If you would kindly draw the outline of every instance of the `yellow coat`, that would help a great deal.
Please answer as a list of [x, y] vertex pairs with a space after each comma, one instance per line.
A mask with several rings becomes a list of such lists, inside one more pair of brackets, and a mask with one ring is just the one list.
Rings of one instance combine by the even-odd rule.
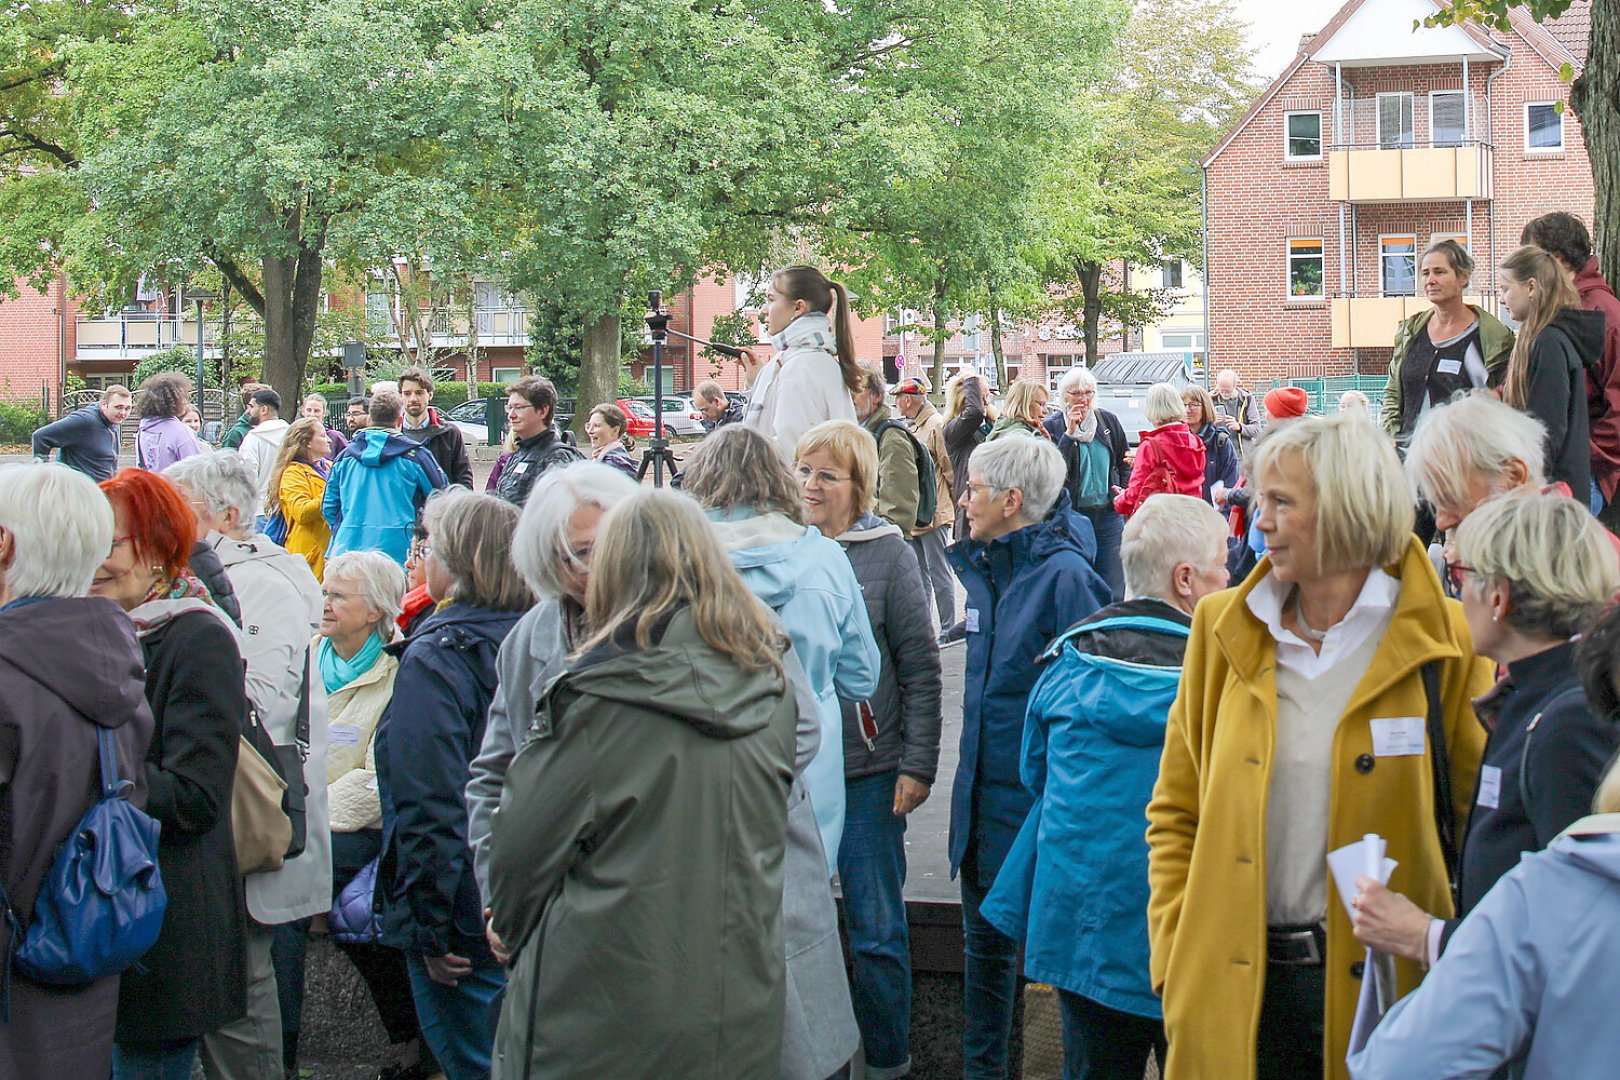
[[330, 529], [322, 513], [322, 503], [327, 482], [315, 469], [299, 461], [294, 461], [283, 471], [279, 493], [280, 507], [289, 524], [285, 547], [288, 551], [304, 556], [319, 582], [323, 577], [325, 553], [331, 540]]
[[[1166, 1080], [1242, 1080], [1256, 1073], [1255, 1046], [1266, 972], [1266, 821], [1276, 725], [1275, 639], [1247, 607], [1246, 598], [1271, 565], [1264, 559], [1245, 585], [1206, 597], [1196, 609], [1179, 692], [1170, 712], [1159, 780], [1148, 808], [1151, 978], [1163, 1001], [1169, 1052]], [[1376, 718], [1427, 716], [1420, 667], [1438, 659], [1459, 840], [1471, 805], [1485, 738], [1470, 701], [1492, 685], [1492, 665], [1475, 655], [1459, 603], [1447, 598], [1423, 548], [1414, 538], [1400, 562], [1386, 569], [1402, 582], [1395, 613], [1334, 734], [1328, 851], [1375, 832], [1388, 840], [1388, 855], [1400, 864], [1390, 885], [1438, 917], [1453, 911], [1433, 814], [1433, 786], [1428, 755], [1374, 757], [1370, 721]], [[1324, 1075], [1346, 1079], [1345, 1056], [1360, 983], [1351, 968], [1365, 957], [1330, 879], [1328, 889]], [[1410, 992], [1422, 975], [1416, 964], [1398, 962], [1399, 992]]]

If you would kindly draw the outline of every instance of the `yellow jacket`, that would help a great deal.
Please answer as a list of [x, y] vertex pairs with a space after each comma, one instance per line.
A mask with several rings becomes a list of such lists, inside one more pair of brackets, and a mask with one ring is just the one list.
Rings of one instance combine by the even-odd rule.
[[[1256, 1073], [1255, 1046], [1266, 972], [1266, 821], [1276, 724], [1275, 641], [1266, 625], [1250, 612], [1245, 600], [1271, 564], [1264, 559], [1244, 585], [1205, 598], [1196, 609], [1179, 692], [1170, 712], [1160, 774], [1148, 811], [1151, 972], [1153, 986], [1162, 995], [1169, 1046], [1166, 1080], [1240, 1080]], [[1448, 916], [1452, 909], [1433, 811], [1433, 786], [1428, 755], [1373, 757], [1371, 719], [1428, 715], [1420, 667], [1438, 660], [1459, 843], [1472, 801], [1485, 738], [1470, 701], [1492, 685], [1492, 665], [1475, 655], [1459, 603], [1446, 598], [1424, 548], [1413, 538], [1400, 562], [1385, 569], [1402, 582], [1394, 616], [1334, 735], [1328, 851], [1375, 832], [1388, 840], [1388, 855], [1400, 864], [1390, 884], [1428, 912]], [[1364, 956], [1331, 880], [1328, 889], [1324, 1075], [1347, 1079], [1345, 1056], [1360, 983], [1353, 972]], [[1422, 978], [1416, 965], [1400, 960], [1397, 976], [1402, 995]]]
[[331, 540], [330, 529], [321, 511], [326, 482], [315, 469], [299, 461], [294, 461], [283, 471], [279, 492], [280, 508], [289, 525], [284, 547], [289, 551], [304, 556], [319, 582], [323, 577], [325, 553]]

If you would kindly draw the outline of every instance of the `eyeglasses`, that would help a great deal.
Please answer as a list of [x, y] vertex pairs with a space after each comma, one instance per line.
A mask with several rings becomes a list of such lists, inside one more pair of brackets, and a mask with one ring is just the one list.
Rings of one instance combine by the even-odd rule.
[[808, 484], [812, 478], [819, 487], [830, 487], [850, 481], [851, 477], [847, 475], [840, 475], [824, 469], [813, 469], [801, 463], [795, 467], [795, 471], [801, 483]]
[[1448, 559], [1444, 561], [1444, 565], [1446, 573], [1446, 580], [1454, 596], [1460, 594], [1463, 580], [1463, 575], [1480, 573], [1477, 569], [1458, 562], [1453, 562]]
[[997, 493], [1005, 493], [1008, 489], [999, 489], [990, 484], [979, 482], [980, 483], [970, 482], [966, 488], [971, 492], [979, 489], [983, 489]]
[[536, 406], [526, 402], [521, 404], [516, 404], [508, 403], [505, 410], [508, 414], [520, 413], [525, 410], [535, 410]]
[[354, 594], [328, 590], [323, 589], [321, 594], [324, 599], [333, 603], [342, 603], [353, 598]]
[[1096, 391], [1092, 390], [1065, 390], [1063, 393], [1064, 399], [1081, 401], [1094, 399], [1096, 395]]

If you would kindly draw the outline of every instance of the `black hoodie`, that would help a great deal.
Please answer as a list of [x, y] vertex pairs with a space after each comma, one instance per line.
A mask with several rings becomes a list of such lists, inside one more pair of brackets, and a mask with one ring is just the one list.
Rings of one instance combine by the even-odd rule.
[[1530, 346], [1529, 383], [1525, 411], [1547, 426], [1547, 473], [1550, 481], [1567, 483], [1574, 497], [1585, 503], [1590, 497], [1591, 477], [1586, 372], [1595, 368], [1602, 353], [1605, 320], [1602, 313], [1566, 307], [1558, 312]]

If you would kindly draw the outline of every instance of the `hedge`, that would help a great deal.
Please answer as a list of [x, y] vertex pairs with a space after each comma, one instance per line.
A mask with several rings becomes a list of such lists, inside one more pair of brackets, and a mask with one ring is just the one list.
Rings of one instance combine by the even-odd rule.
[[0, 444], [17, 445], [31, 445], [32, 435], [35, 430], [47, 422], [37, 406], [26, 406], [0, 401]]
[[[448, 410], [469, 400], [467, 382], [447, 382], [436, 383], [432, 403], [435, 408]], [[340, 415], [349, 396], [347, 383], [325, 383], [310, 386], [306, 392], [326, 397], [329, 407], [329, 415]], [[505, 383], [482, 382], [477, 384], [476, 398], [503, 396]], [[374, 380], [367, 378], [367, 386]]]

